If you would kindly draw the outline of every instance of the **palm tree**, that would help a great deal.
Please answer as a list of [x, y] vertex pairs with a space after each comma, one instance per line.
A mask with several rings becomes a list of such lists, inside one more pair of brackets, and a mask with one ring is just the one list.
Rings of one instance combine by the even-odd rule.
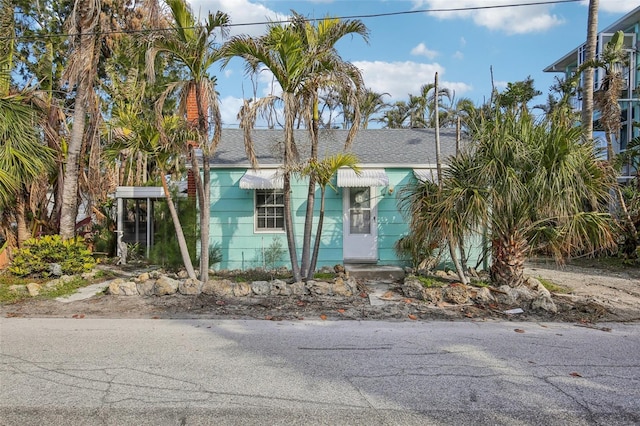
[[105, 151], [106, 158], [112, 162], [124, 151], [145, 156], [147, 160], [154, 165], [150, 168], [161, 182], [166, 200], [172, 219], [184, 267], [189, 277], [195, 280], [196, 276], [180, 220], [171, 195], [166, 176], [175, 165], [178, 158], [187, 150], [187, 141], [194, 138], [194, 131], [188, 131], [188, 124], [181, 118], [175, 115], [162, 118], [162, 132], [159, 131], [156, 125], [156, 121], [137, 113], [142, 109], [140, 105], [130, 108], [128, 104], [125, 108], [114, 108], [114, 114], [113, 125], [116, 127], [114, 131], [114, 141]]
[[597, 91], [593, 94], [595, 107], [599, 110], [599, 121], [605, 133], [605, 137], [607, 145], [607, 161], [613, 161], [615, 154], [613, 146], [613, 138], [618, 136], [621, 128], [621, 108], [618, 100], [624, 88], [625, 83], [622, 68], [623, 65], [628, 65], [628, 53], [623, 49], [624, 38], [624, 34], [621, 30], [614, 34], [610, 40], [605, 46], [599, 59], [593, 62], [593, 66], [601, 66], [604, 70], [604, 75], [600, 86]]
[[[384, 95], [389, 96], [389, 93], [377, 93], [366, 87], [362, 93], [358, 101], [361, 119], [360, 124], [363, 129], [368, 128], [369, 122], [374, 120], [376, 115], [381, 113], [390, 106], [383, 100]], [[339, 107], [342, 111], [343, 120], [342, 129], [351, 128], [354, 121], [354, 112], [349, 106], [349, 102], [344, 93], [335, 95], [332, 92], [333, 96], [324, 99], [325, 105], [330, 104], [330, 111]]]
[[46, 176], [53, 166], [53, 152], [42, 143], [38, 131], [42, 118], [28, 101], [28, 97], [21, 95], [6, 95], [0, 95], [0, 210], [7, 212], [12, 210], [17, 226], [17, 242], [18, 246], [32, 236], [27, 225], [27, 208], [31, 186], [42, 176]]
[[[159, 38], [155, 40], [148, 52], [148, 74], [152, 81], [155, 77], [154, 63], [157, 55], [162, 52], [187, 69], [189, 79], [171, 84], [158, 102], [158, 112], [162, 111], [166, 97], [176, 89], [180, 89], [180, 111], [186, 111], [188, 99], [192, 96], [196, 99], [197, 113], [197, 122], [195, 126], [198, 132], [197, 146], [202, 152], [202, 178], [198, 172], [194, 173], [198, 196], [200, 215], [200, 279], [204, 282], [208, 282], [209, 260], [210, 194], [210, 159], [221, 139], [221, 118], [215, 85], [216, 80], [209, 75], [209, 68], [221, 58], [221, 50], [215, 40], [216, 32], [223, 38], [228, 32], [229, 16], [219, 11], [215, 14], [209, 13], [204, 23], [200, 25], [185, 0], [166, 0], [167, 4], [170, 8], [172, 20], [171, 31], [163, 32]], [[200, 170], [195, 150], [192, 144], [190, 157], [195, 171]], [[209, 127], [213, 126], [213, 136], [209, 137]]]
[[366, 89], [360, 100], [361, 124], [363, 129], [367, 129], [370, 121], [378, 114], [384, 111], [389, 105], [382, 100], [385, 95], [390, 96], [390, 93], [381, 93], [375, 92], [370, 89]]
[[353, 169], [358, 175], [361, 171], [357, 166], [358, 161], [356, 156], [350, 153], [338, 153], [321, 160], [311, 159], [301, 170], [301, 175], [311, 177], [320, 186], [321, 194], [319, 215], [314, 244], [313, 252], [309, 268], [311, 275], [316, 267], [319, 253], [322, 233], [325, 210], [325, 196], [327, 186], [335, 189], [331, 183], [333, 177], [339, 169], [347, 167]]
[[[269, 24], [267, 34], [259, 38], [237, 36], [228, 41], [224, 47], [225, 65], [235, 56], [245, 60], [249, 72], [256, 73], [265, 68], [269, 70], [282, 89], [282, 96], [272, 95], [251, 103], [246, 102], [240, 114], [245, 135], [245, 145], [248, 157], [255, 168], [257, 164], [251, 141], [251, 134], [258, 112], [268, 108], [277, 102], [283, 102], [284, 129], [283, 164], [285, 227], [292, 271], [295, 281], [308, 276], [310, 238], [313, 203], [311, 188], [315, 191], [315, 182], [311, 179], [305, 219], [305, 240], [303, 244], [302, 271], [299, 264], [291, 208], [291, 172], [299, 160], [298, 148], [295, 142], [293, 132], [296, 119], [302, 119], [309, 130], [312, 143], [310, 158], [317, 158], [318, 106], [318, 91], [324, 87], [341, 87], [351, 93], [349, 97], [357, 109], [357, 96], [362, 87], [361, 76], [356, 68], [342, 61], [335, 50], [334, 45], [342, 36], [354, 33], [366, 36], [366, 27], [359, 21], [341, 21], [330, 18], [323, 19], [315, 27], [294, 12], [291, 25]], [[350, 131], [345, 145], [349, 144], [357, 130], [357, 122]]]
[[100, 50], [97, 33], [100, 27], [100, 14], [101, 4], [99, 0], [75, 0], [72, 12], [67, 22], [73, 45], [69, 59], [69, 63], [64, 75], [69, 84], [69, 88], [76, 88], [73, 117], [73, 125], [68, 145], [63, 181], [62, 200], [60, 224], [60, 235], [64, 240], [74, 238], [78, 203], [78, 177], [81, 151], [85, 138], [85, 132], [87, 115], [91, 115], [93, 120], [97, 120], [96, 95], [93, 89], [95, 79], [97, 75], [97, 60]]
[[535, 109], [540, 109], [548, 116], [554, 115], [558, 119], [564, 120], [565, 124], [572, 125], [579, 122], [580, 117], [571, 104], [571, 99], [576, 95], [578, 84], [580, 74], [576, 74], [570, 78], [561, 78], [555, 77], [555, 82], [550, 88], [551, 93], [548, 94], [547, 102], [544, 104], [540, 104], [533, 107]]
[[[621, 108], [618, 100], [625, 84], [621, 67], [628, 64], [628, 54], [624, 48], [624, 31], [617, 31], [605, 46], [600, 58], [593, 62], [586, 62], [583, 66], [601, 67], [605, 70], [601, 85], [594, 94], [594, 104], [599, 112], [599, 121], [604, 131], [607, 147], [607, 159], [610, 164], [614, 164], [615, 158], [615, 152], [613, 146], [613, 139], [619, 137], [621, 126]], [[635, 247], [638, 243], [638, 235], [637, 230], [627, 208], [625, 200], [619, 185], [615, 182], [613, 186], [617, 196], [617, 200], [625, 222], [623, 226], [627, 233], [625, 247]]]
[[13, 0], [0, 0], [0, 38], [4, 39], [0, 45], [0, 93], [8, 93], [11, 80], [10, 74], [13, 66], [14, 42], [15, 38], [14, 19], [14, 9]]
[[404, 101], [397, 101], [387, 109], [386, 109], [381, 117], [374, 120], [378, 122], [382, 123], [384, 128], [404, 128], [407, 121], [411, 115], [411, 111], [409, 105]]
[[[432, 204], [408, 210], [414, 212], [411, 224], [412, 232], [460, 239], [487, 228], [492, 254], [491, 277], [499, 285], [519, 286], [524, 284], [524, 262], [530, 251], [543, 249], [560, 260], [577, 253], [590, 253], [612, 247], [615, 243], [612, 223], [609, 215], [599, 211], [609, 200], [608, 190], [614, 178], [611, 169], [602, 166], [595, 156], [592, 143], [583, 143], [580, 130], [552, 117], [537, 122], [528, 111], [497, 110], [490, 119], [482, 119], [480, 127], [473, 130], [474, 143], [469, 150], [459, 154], [443, 172], [442, 190]], [[423, 200], [414, 197], [413, 204], [405, 202], [405, 209]]]
[[[354, 121], [350, 127], [345, 146], [349, 145], [359, 128], [360, 118], [359, 100], [364, 90], [364, 83], [360, 71], [351, 64], [342, 60], [335, 50], [335, 44], [346, 35], [360, 34], [366, 41], [368, 37], [368, 31], [365, 25], [359, 20], [340, 20], [328, 17], [313, 25], [294, 12], [291, 21], [291, 29], [297, 33], [303, 42], [305, 53], [315, 60], [323, 64], [317, 72], [310, 74], [304, 83], [303, 90], [301, 115], [304, 121], [311, 124], [308, 129], [311, 141], [310, 160], [315, 162], [318, 158], [318, 137], [320, 120], [319, 113], [319, 91], [325, 87], [340, 93], [343, 105], [352, 112]], [[301, 276], [307, 279], [311, 279], [314, 271], [311, 267], [311, 235], [313, 223], [313, 212], [315, 204], [316, 176], [312, 173], [309, 178], [301, 260]], [[317, 65], [311, 64], [312, 68], [317, 69]]]
[[[583, 85], [582, 122], [582, 126], [585, 136], [589, 140], [593, 138], [593, 119], [594, 101], [593, 97], [594, 79], [594, 68], [588, 67], [583, 70], [584, 80]], [[587, 63], [595, 61], [596, 57], [598, 24], [598, 0], [589, 0], [588, 15], [586, 52], [585, 61]]]
[[25, 89], [19, 94], [10, 94], [11, 80], [10, 74], [13, 70], [14, 38], [13, 15], [14, 9], [12, 1], [0, 1], [0, 33], [7, 38], [0, 49], [0, 207], [3, 217], [13, 215], [16, 225], [16, 238], [9, 238], [10, 226], [4, 227], [5, 240], [17, 242], [18, 247], [31, 236], [27, 224], [27, 208], [30, 204], [31, 187], [43, 176], [47, 176], [53, 163], [52, 153], [40, 140], [39, 129], [43, 119], [41, 112], [34, 103], [33, 91]]
[[[427, 127], [432, 128], [436, 127], [436, 123], [435, 114], [443, 115], [443, 99], [452, 100], [452, 92], [447, 88], [437, 88], [438, 93], [436, 95], [435, 91], [436, 87], [432, 82], [421, 86], [420, 93], [417, 97], [410, 95], [410, 105], [412, 103], [411, 99], [414, 99], [416, 108], [413, 113], [416, 115], [415, 119], [415, 123], [412, 123], [411, 127]], [[445, 124], [443, 119], [441, 125]], [[436, 105], [436, 99], [438, 100]]]

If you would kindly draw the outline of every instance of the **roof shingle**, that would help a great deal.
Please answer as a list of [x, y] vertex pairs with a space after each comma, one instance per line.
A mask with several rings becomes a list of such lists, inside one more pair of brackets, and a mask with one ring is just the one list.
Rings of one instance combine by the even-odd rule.
[[[347, 151], [355, 154], [360, 165], [384, 165], [388, 167], [409, 167], [423, 165], [432, 165], [436, 163], [435, 129], [361, 129]], [[221, 141], [211, 162], [212, 166], [225, 167], [248, 167], [249, 163], [245, 152], [243, 131], [239, 129], [223, 129]], [[253, 133], [253, 141], [259, 164], [262, 166], [282, 164], [282, 143], [284, 139], [284, 130], [255, 129]], [[344, 151], [344, 146], [348, 131], [340, 129], [321, 129], [319, 136], [319, 156], [323, 158]], [[441, 154], [443, 162], [450, 156], [455, 154], [456, 142], [456, 134], [454, 129], [440, 129]], [[294, 130], [294, 137], [302, 159], [307, 158], [310, 152], [310, 143], [307, 130]]]

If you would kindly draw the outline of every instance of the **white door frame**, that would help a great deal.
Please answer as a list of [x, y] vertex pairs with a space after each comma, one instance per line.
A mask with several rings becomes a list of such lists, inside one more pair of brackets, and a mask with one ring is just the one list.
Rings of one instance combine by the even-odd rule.
[[[376, 187], [343, 187], [343, 263], [376, 263], [378, 259], [377, 212], [377, 206]], [[366, 195], [366, 191], [362, 194], [364, 189], [368, 189], [369, 200], [356, 200], [358, 194]], [[352, 204], [360, 201], [364, 207], [358, 207]], [[352, 224], [352, 219], [358, 220], [359, 224]]]

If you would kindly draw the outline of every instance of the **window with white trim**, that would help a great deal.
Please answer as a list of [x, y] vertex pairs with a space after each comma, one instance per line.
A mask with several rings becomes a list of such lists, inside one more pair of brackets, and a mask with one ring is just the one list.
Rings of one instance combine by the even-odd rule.
[[258, 231], [284, 231], [284, 192], [280, 189], [255, 189], [255, 229]]

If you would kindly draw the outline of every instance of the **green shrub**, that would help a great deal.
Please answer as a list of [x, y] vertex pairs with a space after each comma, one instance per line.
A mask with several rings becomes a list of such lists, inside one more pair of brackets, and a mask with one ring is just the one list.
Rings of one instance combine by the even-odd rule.
[[64, 242], [59, 235], [51, 235], [38, 238], [33, 238], [26, 241], [23, 248], [17, 250], [9, 270], [13, 274], [20, 276], [50, 277], [50, 263], [60, 264], [63, 274], [71, 275], [91, 270], [95, 266], [95, 261], [82, 238], [69, 239]]
[[273, 269], [280, 263], [283, 257], [287, 252], [283, 245], [282, 240], [278, 237], [274, 237], [271, 243], [267, 248], [263, 250], [263, 261], [264, 265], [268, 268]]

